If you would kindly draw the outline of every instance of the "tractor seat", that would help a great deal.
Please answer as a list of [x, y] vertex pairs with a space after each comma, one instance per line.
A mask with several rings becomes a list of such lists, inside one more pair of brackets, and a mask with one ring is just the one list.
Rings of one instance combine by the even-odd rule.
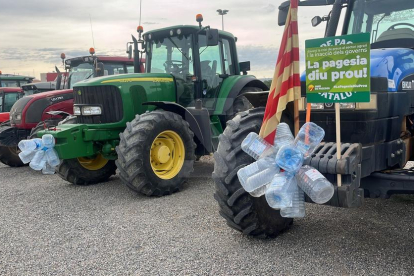
[[412, 29], [408, 28], [400, 28], [398, 29], [388, 30], [383, 32], [377, 39], [376, 42], [388, 40], [405, 39], [414, 39], [414, 32]]

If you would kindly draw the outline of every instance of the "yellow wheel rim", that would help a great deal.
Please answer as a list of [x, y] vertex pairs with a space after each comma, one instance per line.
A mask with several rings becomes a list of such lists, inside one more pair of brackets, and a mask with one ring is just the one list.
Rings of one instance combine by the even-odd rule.
[[85, 157], [77, 158], [79, 162], [82, 167], [88, 170], [95, 171], [100, 169], [104, 167], [108, 162], [108, 160], [104, 158], [101, 154], [99, 154], [95, 156], [97, 157], [91, 158]]
[[184, 144], [180, 136], [174, 131], [168, 130], [160, 133], [154, 140], [151, 146], [150, 153], [150, 158], [151, 166], [153, 171], [159, 178], [164, 179], [171, 179], [175, 177], [181, 170], [183, 166], [185, 158], [185, 149]]

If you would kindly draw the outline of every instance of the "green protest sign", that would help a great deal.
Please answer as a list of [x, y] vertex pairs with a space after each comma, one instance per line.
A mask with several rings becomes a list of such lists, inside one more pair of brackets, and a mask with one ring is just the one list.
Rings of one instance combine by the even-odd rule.
[[305, 41], [306, 69], [306, 88], [307, 102], [312, 103], [325, 103], [330, 102], [334, 103], [347, 102], [370, 102], [370, 33], [361, 33], [352, 35], [340, 36], [309, 40]]

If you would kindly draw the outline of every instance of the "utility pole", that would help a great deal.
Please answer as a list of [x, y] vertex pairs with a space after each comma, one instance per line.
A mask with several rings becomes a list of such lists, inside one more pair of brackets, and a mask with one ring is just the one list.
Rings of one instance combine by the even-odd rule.
[[222, 16], [222, 29], [224, 32], [224, 15], [226, 15], [229, 11], [230, 10], [225, 10], [219, 9], [217, 10], [218, 14]]

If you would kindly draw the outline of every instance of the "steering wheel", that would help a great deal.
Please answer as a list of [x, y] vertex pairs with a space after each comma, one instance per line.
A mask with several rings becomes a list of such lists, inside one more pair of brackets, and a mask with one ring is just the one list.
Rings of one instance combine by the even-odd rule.
[[166, 72], [174, 73], [178, 74], [184, 72], [182, 71], [188, 67], [184, 66], [182, 61], [178, 60], [169, 60], [171, 61], [166, 61], [164, 64], [164, 66], [166, 70]]
[[393, 25], [388, 28], [387, 30], [394, 30], [396, 26], [406, 25], [414, 29], [414, 24], [406, 23], [397, 23]]

